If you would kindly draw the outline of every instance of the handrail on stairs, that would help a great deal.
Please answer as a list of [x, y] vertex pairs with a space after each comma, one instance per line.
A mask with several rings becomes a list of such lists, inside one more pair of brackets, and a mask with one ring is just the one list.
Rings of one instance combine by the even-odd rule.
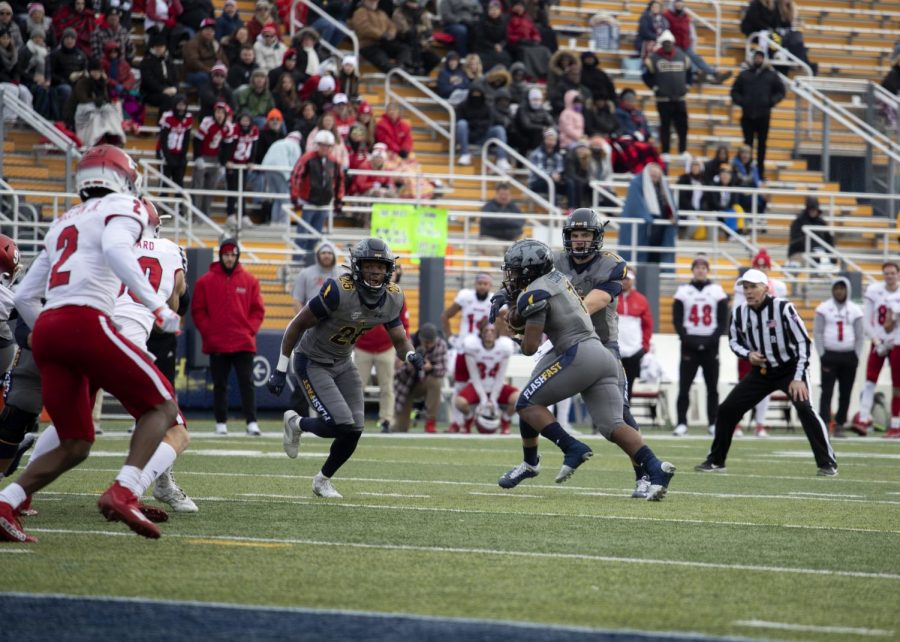
[[690, 8], [687, 9], [688, 13], [698, 22], [709, 29], [713, 31], [715, 39], [716, 68], [719, 69], [721, 62], [721, 6], [719, 0], [703, 0], [712, 4], [716, 16], [714, 25], [705, 18], [699, 15]]
[[[809, 77], [814, 77], [812, 69], [809, 65], [775, 41], [768, 37], [768, 32], [753, 32], [747, 38], [745, 44], [745, 60], [750, 60], [753, 49], [761, 49], [765, 54], [767, 59], [769, 59], [768, 52], [771, 47], [780, 53], [784, 54], [788, 60], [790, 65], [800, 67], [806, 72], [805, 75]], [[778, 64], [785, 64], [781, 62]]]
[[[559, 214], [560, 210], [556, 205], [555, 184], [549, 175], [523, 155], [503, 141], [497, 138], [490, 138], [483, 143], [481, 148], [482, 166], [482, 173], [490, 169], [499, 174], [503, 174], [505, 180], [512, 182], [529, 198], [542, 207], [547, 209], [549, 215]], [[545, 181], [548, 186], [548, 195], [546, 199], [518, 181], [513, 177], [501, 172], [497, 166], [488, 160], [489, 148], [493, 146], [499, 147], [533, 173]], [[486, 188], [486, 182], [482, 180], [481, 187], [483, 200], [487, 199]]]
[[[305, 27], [296, 17], [296, 10], [299, 5], [304, 5], [335, 27], [351, 40], [353, 49], [353, 53], [359, 65], [360, 58], [359, 51], [360, 50], [358, 38], [354, 31], [344, 24], [330, 15], [323, 9], [310, 0], [293, 0], [290, 7], [289, 26], [290, 35], [293, 37], [298, 27]], [[325, 47], [335, 55], [342, 55], [341, 51], [326, 41], [320, 38], [319, 44]]]
[[[448, 139], [449, 173], [452, 177], [455, 173], [455, 155], [456, 115], [455, 108], [447, 101], [439, 96], [430, 88], [415, 77], [397, 66], [385, 75], [385, 102], [396, 101], [428, 125], [435, 132]], [[407, 98], [392, 90], [392, 80], [396, 75], [423, 93], [437, 106], [447, 111], [448, 117], [449, 129], [432, 119]]]

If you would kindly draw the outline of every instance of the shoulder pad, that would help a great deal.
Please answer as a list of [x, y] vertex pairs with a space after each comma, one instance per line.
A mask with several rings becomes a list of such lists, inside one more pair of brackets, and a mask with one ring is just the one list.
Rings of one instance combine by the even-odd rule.
[[517, 310], [520, 316], [527, 318], [547, 308], [552, 295], [545, 290], [535, 289], [521, 294], [517, 302]]
[[338, 309], [340, 301], [340, 292], [338, 284], [332, 279], [326, 280], [321, 289], [319, 294], [326, 308], [332, 312]]

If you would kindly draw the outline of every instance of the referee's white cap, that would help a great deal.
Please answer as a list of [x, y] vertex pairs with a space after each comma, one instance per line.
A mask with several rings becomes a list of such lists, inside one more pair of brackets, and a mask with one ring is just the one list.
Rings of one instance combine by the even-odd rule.
[[763, 284], [768, 284], [768, 276], [760, 270], [752, 269], [748, 269], [738, 281], [737, 285], [741, 287], [744, 283]]

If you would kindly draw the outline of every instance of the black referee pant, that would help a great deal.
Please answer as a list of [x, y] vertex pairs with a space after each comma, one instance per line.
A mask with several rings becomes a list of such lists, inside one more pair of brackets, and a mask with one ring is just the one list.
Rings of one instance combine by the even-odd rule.
[[677, 423], [687, 425], [687, 416], [690, 399], [689, 395], [692, 384], [699, 368], [703, 368], [703, 374], [707, 392], [707, 414], [709, 425], [713, 425], [716, 421], [719, 402], [717, 388], [719, 377], [718, 345], [692, 345], [688, 342], [682, 342], [681, 359], [679, 374], [679, 392], [676, 405], [677, 413]]
[[837, 381], [839, 389], [839, 397], [838, 410], [834, 420], [837, 426], [842, 426], [846, 423], [853, 387], [858, 366], [858, 358], [855, 351], [838, 352], [826, 350], [821, 358], [821, 392], [819, 414], [826, 423], [830, 421], [832, 416], [831, 409], [834, 386]]
[[[745, 413], [752, 409], [763, 399], [775, 391], [780, 391], [789, 395], [788, 387], [794, 376], [796, 365], [792, 363], [778, 368], [768, 368], [764, 375], [759, 367], [753, 367], [750, 373], [734, 387], [719, 409], [713, 443], [707, 458], [707, 462], [723, 467], [731, 445], [734, 429]], [[837, 466], [829, 440], [827, 426], [813, 408], [809, 400], [796, 402], [792, 400], [814, 455], [818, 468]], [[809, 390], [808, 375], [805, 382]]]

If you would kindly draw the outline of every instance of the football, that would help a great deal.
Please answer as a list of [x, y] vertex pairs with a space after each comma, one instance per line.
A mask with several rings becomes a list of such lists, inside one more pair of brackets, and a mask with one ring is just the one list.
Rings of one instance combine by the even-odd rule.
[[519, 334], [523, 333], [525, 328], [525, 319], [520, 316], [516, 309], [512, 309], [507, 316], [507, 322], [510, 328], [514, 333]]

